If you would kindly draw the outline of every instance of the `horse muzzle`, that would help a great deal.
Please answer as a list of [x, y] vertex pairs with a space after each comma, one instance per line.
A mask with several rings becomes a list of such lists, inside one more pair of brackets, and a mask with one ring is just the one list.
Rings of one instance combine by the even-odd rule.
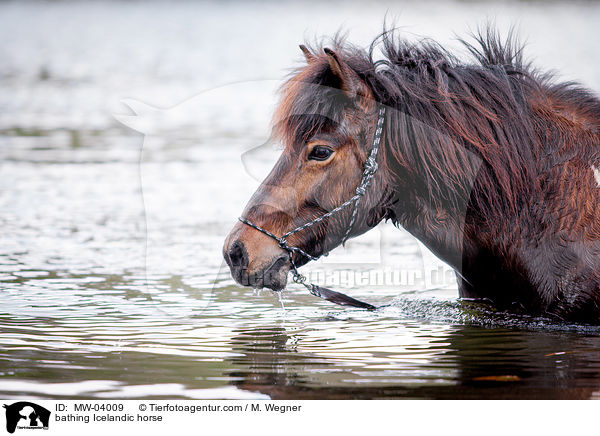
[[273, 240], [250, 228], [244, 228], [240, 225], [236, 225], [225, 241], [223, 248], [223, 256], [230, 269], [232, 276], [236, 282], [243, 286], [249, 286], [257, 289], [266, 288], [276, 291], [280, 291], [286, 286], [288, 273], [291, 267], [287, 252], [279, 247]]

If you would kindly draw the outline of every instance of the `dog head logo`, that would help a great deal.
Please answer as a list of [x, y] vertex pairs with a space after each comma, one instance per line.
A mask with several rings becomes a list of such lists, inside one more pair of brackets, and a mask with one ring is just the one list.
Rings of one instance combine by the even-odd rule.
[[6, 428], [9, 433], [14, 433], [17, 428], [22, 429], [47, 429], [48, 427], [51, 412], [45, 408], [34, 403], [28, 402], [18, 402], [10, 405], [6, 405], [2, 406], [6, 409]]

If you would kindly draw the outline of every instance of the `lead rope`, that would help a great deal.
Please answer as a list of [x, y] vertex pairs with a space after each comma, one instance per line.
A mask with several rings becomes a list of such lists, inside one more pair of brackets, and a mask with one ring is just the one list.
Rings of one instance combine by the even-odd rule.
[[241, 222], [265, 234], [278, 242], [279, 247], [287, 251], [291, 267], [291, 272], [295, 283], [303, 285], [311, 294], [337, 304], [373, 310], [377, 307], [338, 292], [309, 283], [304, 275], [300, 274], [293, 258], [294, 251], [312, 260], [317, 260], [319, 256], [315, 257], [298, 247], [290, 246], [287, 241], [288, 237], [321, 222], [331, 216], [339, 212], [354, 202], [354, 208], [347, 229], [340, 243], [345, 244], [354, 226], [357, 217], [359, 200], [364, 196], [373, 179], [378, 167], [376, 160], [379, 148], [385, 116], [385, 107], [382, 106], [379, 111], [378, 119], [372, 147], [364, 166], [362, 177], [354, 196], [329, 212], [314, 219], [286, 233], [280, 237], [242, 217], [238, 217]]

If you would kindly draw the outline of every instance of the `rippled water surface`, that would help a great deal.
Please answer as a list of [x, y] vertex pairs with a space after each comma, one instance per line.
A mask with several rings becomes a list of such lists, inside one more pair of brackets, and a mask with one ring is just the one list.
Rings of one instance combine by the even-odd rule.
[[[595, 39], [600, 7], [594, 3], [570, 5], [553, 4], [437, 3], [433, 6], [347, 3], [345, 7], [294, 2], [284, 4], [212, 3], [9, 2], [0, 4], [0, 57], [0, 310], [0, 397], [25, 398], [594, 398], [600, 396], [600, 329], [578, 325], [563, 325], [547, 320], [512, 316], [457, 299], [456, 285], [451, 273], [406, 233], [385, 224], [303, 270], [318, 282], [384, 307], [374, 312], [341, 308], [311, 296], [292, 284], [280, 298], [268, 291], [257, 292], [234, 285], [220, 255], [223, 239], [278, 152], [268, 141], [268, 121], [274, 100], [273, 90], [300, 56], [296, 46], [306, 35], [330, 33], [345, 24], [351, 39], [362, 45], [378, 32], [386, 9], [398, 15], [411, 32], [428, 34], [452, 45], [452, 31], [461, 32], [495, 15], [501, 27], [515, 21], [529, 41], [529, 49], [542, 67], [559, 69], [567, 78], [577, 78], [593, 89], [600, 90], [600, 56]], [[167, 110], [156, 110], [128, 99], [136, 118], [119, 103], [129, 97]]]

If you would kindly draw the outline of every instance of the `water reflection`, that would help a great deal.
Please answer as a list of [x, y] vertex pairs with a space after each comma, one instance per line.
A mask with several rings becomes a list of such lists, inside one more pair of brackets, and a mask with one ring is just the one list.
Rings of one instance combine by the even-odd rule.
[[[600, 389], [600, 335], [592, 328], [553, 325], [532, 329], [513, 316], [512, 327], [483, 327], [493, 321], [482, 313], [480, 319], [487, 322], [457, 325], [429, 319], [401, 316], [390, 310], [368, 313], [356, 310], [339, 310], [303, 294], [287, 295], [286, 312], [277, 309], [276, 297], [269, 294], [254, 296], [234, 286], [223, 286], [214, 296], [213, 302], [192, 316], [185, 316], [203, 298], [201, 289], [166, 289], [153, 293], [150, 299], [133, 297], [134, 304], [128, 304], [131, 295], [93, 287], [84, 292], [111, 294], [112, 303], [99, 305], [109, 295], [97, 295], [92, 303], [65, 307], [60, 318], [51, 310], [47, 316], [35, 316], [23, 309], [0, 315], [1, 346], [0, 351], [0, 396], [18, 398], [268, 398], [281, 399], [316, 398], [596, 398]], [[441, 301], [434, 313], [449, 312]], [[463, 311], [458, 304], [452, 310], [458, 319]]]
[[[386, 355], [375, 364], [361, 364], [361, 353], [355, 353], [356, 363], [346, 362], [341, 366], [338, 359], [319, 356], [317, 352], [302, 352], [303, 333], [290, 333], [281, 327], [240, 329], [231, 341], [232, 349], [242, 354], [229, 360], [233, 365], [245, 367], [229, 373], [240, 380], [232, 383], [245, 390], [262, 392], [275, 399], [344, 399], [403, 398], [466, 399], [584, 399], [597, 397], [600, 392], [600, 356], [597, 352], [600, 342], [597, 336], [580, 336], [567, 333], [548, 333], [532, 332], [528, 334], [508, 329], [493, 330], [475, 327], [458, 327], [449, 329], [443, 337], [431, 337], [428, 346], [389, 347]], [[399, 360], [390, 356], [416, 351], [430, 358], [419, 364], [412, 360]], [[362, 354], [375, 355], [374, 351], [364, 348]], [[383, 378], [378, 384], [375, 380], [378, 376]]]

